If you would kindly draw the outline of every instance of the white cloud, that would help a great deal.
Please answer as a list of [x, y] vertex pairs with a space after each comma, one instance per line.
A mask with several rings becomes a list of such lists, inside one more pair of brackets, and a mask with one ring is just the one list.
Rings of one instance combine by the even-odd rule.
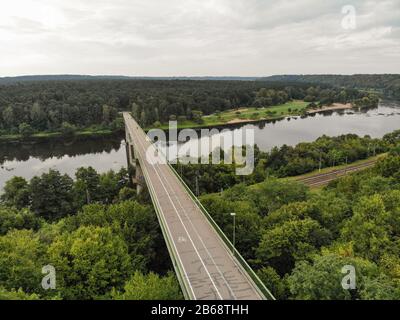
[[[400, 72], [400, 5], [398, 0], [372, 1], [353, 0], [349, 1], [285, 0], [114, 0], [15, 0], [3, 4], [0, 13], [0, 65], [1, 75], [65, 73], [96, 74], [157, 75], [264, 75], [283, 73], [361, 73]], [[341, 27], [342, 5], [354, 5], [357, 12], [357, 29], [345, 30]]]

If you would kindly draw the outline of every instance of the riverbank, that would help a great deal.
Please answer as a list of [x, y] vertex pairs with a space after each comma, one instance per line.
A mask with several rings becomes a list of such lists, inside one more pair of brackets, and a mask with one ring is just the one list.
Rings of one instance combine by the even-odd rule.
[[[259, 108], [252, 107], [248, 108], [242, 108], [227, 110], [223, 112], [204, 116], [202, 118], [202, 122], [188, 121], [190, 120], [178, 121], [178, 129], [186, 129], [190, 128], [197, 129], [205, 128], [232, 127], [239, 125], [250, 124], [255, 123], [281, 120], [291, 116], [303, 116], [332, 111], [348, 110], [355, 107], [350, 103], [345, 104], [335, 103], [329, 106], [323, 106], [318, 108], [308, 109], [309, 103], [301, 100], [295, 100], [281, 105]], [[158, 128], [163, 129], [168, 129], [168, 124], [163, 124]], [[150, 127], [145, 129], [147, 131], [154, 128]]]
[[8, 135], [0, 135], [0, 143], [11, 143], [30, 142], [34, 143], [35, 142], [40, 142], [45, 140], [52, 139], [66, 138], [70, 139], [75, 137], [80, 138], [89, 137], [87, 138], [98, 137], [106, 137], [114, 135], [119, 133], [121, 131], [106, 130], [108, 129], [98, 130], [90, 130], [86, 129], [86, 130], [77, 131], [72, 135], [67, 136], [60, 132], [47, 132], [35, 133], [28, 137], [24, 137], [20, 134]]
[[[304, 112], [308, 105], [308, 103], [300, 100], [294, 100], [281, 105], [259, 108], [254, 107], [233, 109], [227, 110], [219, 113], [203, 116], [201, 122], [197, 122], [188, 120], [182, 121], [178, 121], [178, 129], [195, 128], [199, 129], [202, 128], [232, 126], [239, 124], [253, 123], [255, 122], [279, 120], [289, 116], [299, 116]], [[159, 129], [168, 129], [168, 124], [162, 124]], [[146, 128], [146, 130], [153, 129], [151, 128]]]
[[313, 114], [331, 111], [336, 111], [352, 109], [354, 106], [350, 103], [345, 104], [339, 103], [335, 103], [329, 106], [324, 106], [317, 108], [310, 109], [306, 111], [308, 115], [309, 114]]

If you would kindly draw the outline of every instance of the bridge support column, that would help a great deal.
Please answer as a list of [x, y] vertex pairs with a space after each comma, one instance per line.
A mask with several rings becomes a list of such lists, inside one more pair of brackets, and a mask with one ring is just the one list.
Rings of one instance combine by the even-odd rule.
[[137, 194], [138, 194], [143, 190], [144, 180], [143, 172], [138, 160], [135, 154], [135, 151], [132, 139], [131, 138], [127, 129], [126, 127], [126, 148], [128, 167], [129, 167], [133, 168], [134, 172], [134, 173], [131, 177], [133, 183], [136, 187]]

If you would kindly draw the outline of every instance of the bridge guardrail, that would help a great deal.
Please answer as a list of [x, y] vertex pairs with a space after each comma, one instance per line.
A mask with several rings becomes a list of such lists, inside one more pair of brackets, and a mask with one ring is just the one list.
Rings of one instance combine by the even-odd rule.
[[[262, 297], [269, 299], [276, 300], [273, 295], [238, 251], [232, 244], [225, 234], [211, 216], [191, 190], [169, 162], [167, 161], [169, 167], [182, 184], [190, 196], [199, 207], [208, 221], [220, 237], [223, 243], [226, 247], [228, 251], [234, 249], [234, 258], [246, 272], [246, 275], [252, 280]], [[165, 238], [169, 252], [172, 253], [174, 268], [177, 274], [181, 287], [185, 289], [183, 293], [186, 299], [189, 298], [193, 298], [187, 290], [187, 286], [181, 284], [186, 284], [185, 278], [180, 269], [175, 256], [174, 251], [168, 239], [165, 235], [168, 235], [165, 223], [156, 205], [155, 207], [157, 215], [160, 221], [160, 225]], [[153, 201], [157, 202], [157, 198], [152, 186], [149, 191]], [[146, 179], [149, 179], [146, 170], [142, 170]]]
[[227, 247], [228, 250], [232, 250], [233, 247], [235, 253], [234, 257], [239, 263], [247, 273], [248, 275], [265, 298], [273, 300], [276, 300], [272, 293], [270, 291], [264, 284], [247, 262], [241, 255], [238, 250], [234, 247], [232, 243], [225, 234], [212, 217], [191, 190], [185, 182], [176, 171], [174, 167], [168, 162], [168, 164], [172, 171], [177, 177], [183, 185], [192, 199], [196, 202], [203, 213], [211, 225], [212, 225]]
[[[160, 213], [157, 205], [154, 206], [160, 225], [169, 253], [179, 282], [181, 286], [183, 294], [186, 300], [193, 300], [194, 298], [187, 289], [187, 286], [184, 273], [180, 268], [179, 264], [177, 260], [173, 246], [170, 242], [166, 225], [163, 219], [163, 215]], [[154, 203], [158, 203], [157, 198], [153, 189], [150, 183], [147, 183], [148, 189], [151, 197]], [[146, 179], [149, 179], [147, 171], [143, 169], [143, 173]]]

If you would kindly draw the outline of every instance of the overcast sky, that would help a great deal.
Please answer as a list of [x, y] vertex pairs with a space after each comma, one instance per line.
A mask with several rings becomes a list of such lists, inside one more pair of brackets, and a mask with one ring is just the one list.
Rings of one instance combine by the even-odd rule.
[[[124, 0], [8, 0], [2, 1], [0, 13], [0, 76], [35, 74], [100, 74], [156, 76], [199, 76], [203, 75], [228, 76], [260, 76], [276, 74], [320, 73], [400, 73], [400, 0], [367, 1], [363, 0]], [[351, 4], [356, 10], [356, 25], [353, 29], [351, 12], [343, 15], [342, 7]]]

